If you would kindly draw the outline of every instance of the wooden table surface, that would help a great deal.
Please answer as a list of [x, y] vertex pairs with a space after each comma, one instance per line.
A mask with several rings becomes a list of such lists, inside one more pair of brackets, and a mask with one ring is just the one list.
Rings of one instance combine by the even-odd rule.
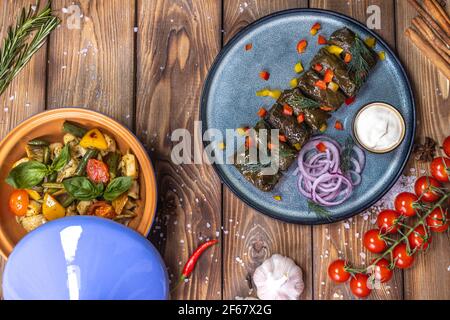
[[[207, 238], [219, 237], [222, 242], [202, 258], [191, 280], [178, 288], [173, 297], [179, 299], [231, 299], [249, 294], [248, 275], [265, 259], [275, 252], [292, 257], [304, 271], [305, 289], [301, 299], [352, 299], [346, 286], [333, 284], [327, 279], [326, 268], [340, 254], [359, 264], [363, 250], [360, 234], [371, 227], [369, 219], [358, 216], [350, 221], [324, 226], [300, 226], [272, 220], [247, 207], [222, 184], [212, 168], [206, 165], [173, 165], [170, 159], [172, 130], [185, 127], [192, 132], [199, 115], [199, 98], [203, 82], [216, 55], [236, 32], [258, 18], [283, 9], [308, 7], [328, 9], [343, 13], [365, 23], [369, 4], [381, 7], [381, 30], [376, 30], [398, 54], [405, 66], [414, 87], [418, 116], [418, 137], [430, 136], [440, 142], [450, 132], [449, 83], [437, 70], [402, 34], [416, 13], [404, 0], [128, 0], [53, 0], [53, 9], [62, 19], [62, 24], [0, 99], [0, 137], [4, 136], [25, 118], [48, 109], [75, 106], [101, 111], [118, 120], [135, 132], [146, 147], [156, 168], [160, 198], [157, 219], [150, 236], [151, 241], [158, 246], [168, 266], [172, 279], [178, 274], [189, 253]], [[434, 237], [431, 249], [425, 254], [420, 254], [411, 270], [395, 272], [394, 279], [372, 295], [372, 299], [450, 299], [450, 248], [449, 233]], [[0, 34], [2, 38], [22, 7], [36, 2], [31, 0], [2, 0], [0, 6]], [[74, 27], [73, 3], [82, 10], [79, 28]], [[411, 162], [408, 168], [427, 169], [425, 165]]]

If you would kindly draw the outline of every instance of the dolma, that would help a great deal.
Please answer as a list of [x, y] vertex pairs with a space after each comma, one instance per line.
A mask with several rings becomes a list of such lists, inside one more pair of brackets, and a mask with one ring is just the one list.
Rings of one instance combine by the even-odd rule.
[[305, 97], [301, 92], [299, 88], [296, 88], [284, 91], [278, 100], [278, 103], [282, 105], [287, 104], [293, 108], [293, 111], [296, 117], [301, 113], [305, 113], [305, 120], [306, 124], [316, 131], [324, 132], [327, 127], [327, 121], [330, 117], [330, 114], [320, 108], [320, 103]]
[[279, 104], [275, 104], [269, 111], [266, 119], [269, 125], [276, 129], [279, 129], [281, 134], [285, 136], [289, 144], [298, 150], [308, 141], [312, 133], [311, 128], [304, 123], [299, 124], [294, 116], [290, 116], [283, 113], [283, 107]]
[[345, 63], [335, 55], [328, 52], [327, 48], [322, 48], [316, 55], [311, 62], [311, 68], [315, 68], [316, 65], [320, 65], [321, 69], [320, 73], [323, 78], [327, 70], [332, 70], [334, 74], [333, 80], [345, 94], [349, 97], [354, 97], [359, 89], [355, 81], [350, 74]]
[[316, 86], [316, 83], [320, 80], [322, 80], [317, 73], [316, 74], [313, 70], [309, 70], [300, 76], [298, 80], [298, 87], [302, 92], [305, 96], [318, 102], [321, 104], [321, 107], [326, 107], [332, 110], [337, 110], [344, 102], [346, 98], [344, 94], [339, 90], [335, 92], [327, 88], [326, 89], [322, 89]]
[[343, 28], [335, 31], [331, 36], [328, 42], [331, 45], [338, 46], [344, 50], [341, 56], [345, 56], [347, 53], [351, 55], [351, 60], [348, 64], [348, 68], [353, 79], [355, 79], [357, 85], [360, 86], [364, 83], [368, 76], [370, 71], [378, 62], [378, 57], [377, 53], [366, 45], [364, 41], [360, 38], [351, 30], [347, 28]]

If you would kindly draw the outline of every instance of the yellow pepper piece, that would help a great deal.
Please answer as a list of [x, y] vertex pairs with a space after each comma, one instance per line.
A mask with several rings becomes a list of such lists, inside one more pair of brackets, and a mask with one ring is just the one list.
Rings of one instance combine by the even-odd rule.
[[300, 143], [297, 143], [293, 145], [296, 150], [299, 151], [301, 150], [301, 146]]
[[225, 143], [224, 142], [220, 142], [219, 144], [218, 142], [218, 146], [219, 150], [224, 150], [225, 148]]
[[282, 200], [282, 197], [278, 195], [272, 197], [275, 199], [273, 200], [280, 201]]
[[280, 90], [276, 90], [265, 89], [258, 91], [256, 93], [257, 96], [262, 97], [270, 97], [276, 99], [277, 99], [281, 96], [282, 92]]
[[247, 129], [245, 128], [237, 128], [236, 131], [240, 136], [245, 136], [247, 131]]
[[378, 55], [380, 59], [380, 60], [384, 61], [386, 58], [386, 53], [384, 51], [380, 51], [378, 54]]
[[294, 70], [296, 73], [300, 73], [304, 71], [303, 65], [302, 64], [300, 60], [296, 65], [295, 63]]
[[294, 88], [298, 86], [298, 80], [297, 78], [293, 78], [290, 82], [291, 89], [292, 88]]
[[329, 53], [339, 56], [343, 51], [343, 48], [339, 47], [340, 46], [330, 45], [332, 46], [328, 46], [327, 49]]
[[331, 82], [328, 84], [328, 88], [334, 92], [337, 92], [339, 89], [339, 85], [338, 87], [337, 83], [333, 82]]
[[368, 47], [373, 48], [376, 46], [376, 39], [372, 37], [367, 37], [369, 38], [365, 39], [365, 43]]
[[313, 28], [310, 30], [310, 34], [313, 36], [314, 36], [318, 33], [318, 29]]
[[40, 194], [36, 191], [31, 189], [27, 189], [25, 190], [32, 199], [36, 201], [40, 200], [41, 198]]
[[85, 134], [80, 142], [80, 146], [84, 148], [93, 148], [101, 150], [106, 150], [108, 147], [106, 140], [103, 134], [97, 129], [92, 129]]
[[323, 133], [327, 130], [328, 126], [327, 124], [323, 124], [320, 128], [320, 132]]
[[65, 216], [65, 208], [55, 199], [50, 195], [49, 194], [45, 194], [43, 201], [42, 211], [45, 218], [50, 221], [55, 220], [61, 218]]

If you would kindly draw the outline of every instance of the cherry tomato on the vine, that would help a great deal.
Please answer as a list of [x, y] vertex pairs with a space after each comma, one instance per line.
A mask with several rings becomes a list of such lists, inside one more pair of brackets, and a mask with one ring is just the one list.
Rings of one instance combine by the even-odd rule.
[[418, 198], [415, 194], [408, 192], [403, 192], [399, 194], [398, 194], [396, 198], [395, 199], [394, 204], [396, 211], [400, 213], [402, 215], [407, 217], [411, 217], [416, 215], [416, 211], [415, 207], [414, 207], [418, 200]]
[[390, 262], [386, 259], [383, 258], [375, 264], [372, 271], [376, 280], [380, 281], [382, 283], [388, 282], [392, 277], [393, 275], [393, 271], [390, 267]]
[[366, 232], [363, 239], [364, 246], [371, 252], [374, 253], [380, 253], [386, 250], [387, 246], [386, 242], [382, 239], [380, 234], [380, 230], [376, 229], [373, 229]]
[[449, 158], [450, 156], [450, 136], [449, 136], [444, 140], [443, 145], [443, 149], [445, 153]]
[[395, 266], [401, 269], [404, 269], [408, 268], [412, 265], [414, 261], [414, 257], [413, 255], [408, 253], [407, 245], [405, 243], [401, 243], [394, 248], [393, 253], [393, 257], [395, 262]]
[[350, 278], [351, 274], [345, 270], [345, 268], [347, 264], [344, 260], [336, 260], [330, 264], [328, 268], [328, 274], [329, 276], [334, 282], [341, 283], [345, 282]]
[[350, 288], [352, 292], [356, 297], [361, 298], [365, 298], [370, 295], [370, 294], [372, 290], [369, 286], [368, 281], [369, 283], [369, 276], [365, 274], [359, 273], [350, 279]]
[[24, 190], [14, 190], [11, 194], [9, 200], [9, 207], [12, 213], [16, 215], [17, 216], [23, 216], [26, 214], [28, 205], [29, 203], [29, 197], [28, 193]]
[[445, 157], [438, 157], [433, 160], [430, 167], [431, 169], [431, 173], [434, 178], [439, 181], [445, 183], [450, 181], [450, 159]]
[[414, 229], [412, 233], [408, 236], [408, 239], [411, 249], [426, 250], [431, 242], [431, 236], [423, 225], [420, 225]]
[[427, 225], [429, 226], [432, 231], [440, 233], [447, 231], [449, 227], [449, 220], [448, 211], [446, 208], [445, 210], [441, 208], [436, 208], [427, 216], [426, 221]]
[[439, 181], [432, 177], [424, 176], [422, 176], [416, 181], [415, 186], [415, 192], [421, 201], [428, 202], [430, 203], [435, 202], [441, 198], [441, 195], [435, 190], [432, 189], [435, 188], [441, 188], [442, 186]]
[[384, 210], [379, 213], [379, 214], [377, 218], [377, 224], [381, 232], [387, 234], [393, 234], [397, 232], [398, 230], [398, 223], [400, 216], [400, 215], [397, 211], [391, 210]]

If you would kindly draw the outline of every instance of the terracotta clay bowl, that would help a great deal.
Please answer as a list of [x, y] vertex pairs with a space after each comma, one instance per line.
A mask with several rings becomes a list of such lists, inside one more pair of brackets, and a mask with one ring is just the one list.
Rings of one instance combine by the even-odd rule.
[[26, 235], [26, 231], [16, 222], [15, 217], [9, 210], [7, 200], [14, 189], [4, 182], [14, 162], [27, 155], [24, 149], [28, 141], [37, 138], [42, 138], [50, 142], [61, 142], [63, 137], [62, 124], [67, 120], [81, 125], [89, 129], [96, 127], [108, 134], [116, 140], [119, 149], [123, 153], [129, 150], [135, 155], [139, 163], [140, 197], [138, 204], [138, 216], [130, 222], [129, 227], [147, 237], [155, 215], [157, 196], [155, 174], [150, 160], [144, 148], [135, 136], [125, 127], [116, 121], [102, 114], [81, 108], [66, 108], [47, 111], [34, 116], [21, 123], [6, 136], [0, 144], [0, 197], [1, 201], [0, 206], [0, 254], [6, 259], [21, 238]]

